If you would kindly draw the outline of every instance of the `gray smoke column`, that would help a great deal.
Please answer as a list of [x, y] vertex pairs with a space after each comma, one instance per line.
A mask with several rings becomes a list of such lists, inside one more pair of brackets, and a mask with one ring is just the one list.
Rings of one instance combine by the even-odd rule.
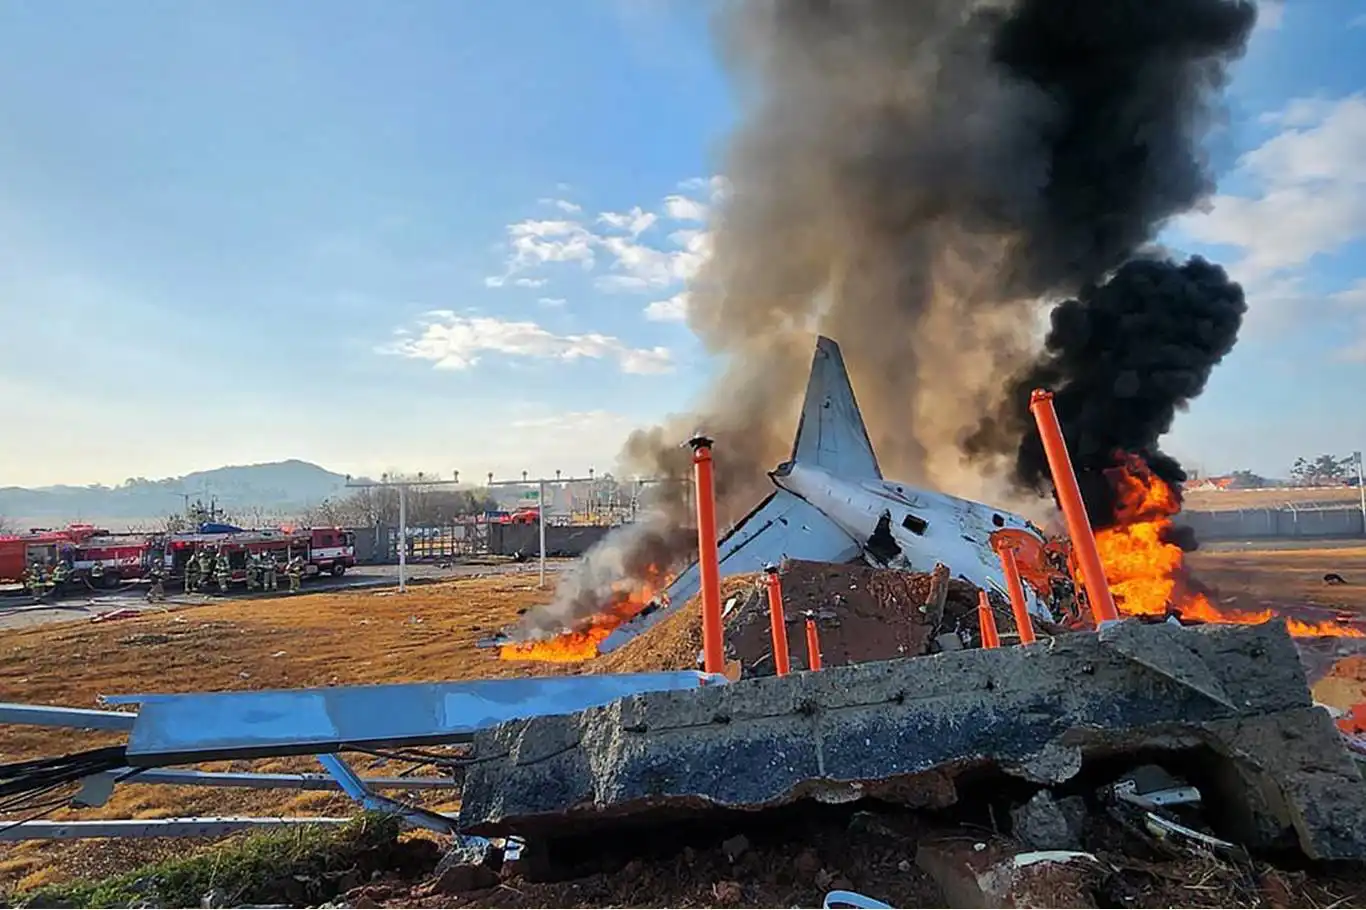
[[[1040, 299], [1068, 296], [1129, 260], [1171, 216], [1190, 210], [1214, 188], [1199, 147], [1216, 110], [1229, 65], [1242, 53], [1257, 14], [1253, 2], [1230, 0], [735, 0], [722, 5], [716, 25], [722, 56], [733, 76], [742, 115], [723, 164], [730, 187], [712, 222], [712, 255], [691, 286], [690, 325], [723, 366], [718, 384], [696, 411], [634, 436], [622, 458], [628, 470], [683, 479], [688, 473], [678, 446], [696, 428], [714, 436], [722, 520], [740, 517], [766, 488], [764, 473], [788, 452], [816, 330], [840, 342], [883, 470], [899, 479], [973, 497], [1001, 493], [963, 453], [963, 442], [999, 402], [1003, 381], [1031, 359]], [[565, 581], [552, 613], [574, 619], [583, 616], [582, 573]], [[688, 516], [682, 497], [661, 497], [656, 527], [675, 527]]]

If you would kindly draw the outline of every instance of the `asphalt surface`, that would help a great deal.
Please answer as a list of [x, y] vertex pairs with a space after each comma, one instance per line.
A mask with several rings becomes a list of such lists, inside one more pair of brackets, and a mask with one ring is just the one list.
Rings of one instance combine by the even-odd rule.
[[[263, 594], [247, 594], [241, 585], [234, 586], [230, 595], [176, 593], [179, 582], [167, 583], [168, 597], [162, 603], [152, 604], [145, 600], [147, 586], [140, 583], [118, 591], [92, 592], [86, 597], [66, 596], [52, 604], [35, 604], [25, 596], [7, 596], [0, 599], [0, 631], [25, 628], [52, 622], [78, 620], [99, 621], [103, 615], [123, 610], [156, 611], [182, 606], [200, 605], [225, 600], [252, 598], [268, 596]], [[442, 568], [427, 563], [406, 566], [406, 581], [418, 585], [455, 578], [494, 574], [536, 574], [540, 568], [535, 560], [524, 563], [502, 562], [487, 564], [461, 564]], [[327, 576], [304, 580], [302, 592], [311, 593], [397, 586], [398, 565], [368, 565], [353, 568], [340, 578]], [[547, 559], [547, 572], [558, 571], [573, 560]], [[275, 596], [286, 596], [287, 579], [281, 578], [281, 592]]]

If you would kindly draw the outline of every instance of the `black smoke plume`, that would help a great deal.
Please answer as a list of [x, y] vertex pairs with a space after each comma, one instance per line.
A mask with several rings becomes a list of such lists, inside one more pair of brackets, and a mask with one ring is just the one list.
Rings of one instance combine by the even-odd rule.
[[1054, 392], [1054, 403], [1093, 528], [1113, 525], [1117, 516], [1114, 485], [1105, 473], [1116, 466], [1116, 453], [1139, 455], [1154, 474], [1179, 491], [1187, 476], [1178, 461], [1160, 449], [1159, 440], [1170, 428], [1177, 412], [1202, 393], [1213, 369], [1233, 348], [1247, 307], [1242, 288], [1220, 267], [1196, 256], [1183, 264], [1155, 258], [1128, 261], [1104, 283], [1089, 286], [1051, 311], [1051, 329], [1039, 359], [1015, 379], [1001, 413], [986, 420], [969, 442], [969, 451], [989, 450], [1013, 444], [1015, 481], [1042, 494], [1051, 482], [1042, 443], [1028, 406], [1031, 390], [1040, 387]]
[[[1032, 359], [1039, 298], [1068, 296], [1128, 261], [1171, 217], [1196, 206], [1214, 188], [1201, 148], [1232, 62], [1242, 54], [1257, 13], [1251, 0], [734, 0], [723, 4], [716, 24], [721, 52], [737, 88], [742, 113], [722, 166], [730, 187], [712, 216], [710, 257], [690, 285], [689, 325], [723, 366], [719, 382], [694, 411], [632, 437], [622, 462], [629, 472], [687, 479], [678, 445], [699, 428], [715, 438], [719, 518], [740, 517], [767, 488], [765, 474], [788, 450], [817, 330], [841, 342], [877, 454], [888, 476], [980, 498], [1001, 493], [962, 452], [963, 441], [1000, 400], [1002, 380]], [[632, 546], [632, 533], [606, 541], [581, 572], [565, 579], [550, 613], [570, 621], [582, 618], [584, 585], [603, 575], [591, 566], [635, 563], [612, 550]], [[664, 529], [688, 522], [686, 501], [663, 496], [653, 521]]]

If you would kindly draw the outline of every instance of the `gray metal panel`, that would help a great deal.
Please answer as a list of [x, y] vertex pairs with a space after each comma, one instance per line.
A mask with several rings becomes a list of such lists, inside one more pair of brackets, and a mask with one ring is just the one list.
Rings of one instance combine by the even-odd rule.
[[128, 837], [217, 836], [245, 829], [275, 828], [308, 825], [337, 825], [347, 823], [351, 818], [321, 817], [315, 818], [297, 817], [263, 818], [243, 817], [192, 817], [160, 819], [68, 821], [27, 821], [0, 827], [0, 843], [38, 839], [68, 839]]
[[[857, 542], [818, 510], [789, 492], [779, 489], [757, 509], [744, 519], [719, 543], [720, 576], [724, 577], [760, 571], [787, 558], [828, 562], [849, 562], [863, 552]], [[670, 606], [619, 626], [599, 645], [602, 653], [613, 651], [677, 610], [697, 593], [700, 585], [698, 567], [695, 561], [666, 590]]]
[[79, 729], [127, 731], [133, 729], [137, 717], [136, 713], [77, 708], [57, 707], [0, 702], [0, 724], [31, 725]]
[[333, 750], [343, 744], [378, 746], [430, 744], [465, 741], [474, 731], [517, 718], [572, 713], [641, 692], [692, 689], [708, 683], [725, 682], [723, 677], [682, 670], [678, 672], [493, 680], [451, 683], [407, 684], [245, 692], [107, 696], [108, 703], [142, 703], [126, 749], [130, 766], [271, 755], [304, 754]]

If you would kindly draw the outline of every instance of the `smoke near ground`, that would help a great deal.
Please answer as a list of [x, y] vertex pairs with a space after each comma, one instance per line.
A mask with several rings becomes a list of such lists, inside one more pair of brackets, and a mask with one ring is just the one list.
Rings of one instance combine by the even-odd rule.
[[1243, 290], [1218, 266], [1196, 257], [1181, 265], [1166, 260], [1140, 259], [1127, 262], [1106, 282], [1084, 288], [1077, 298], [1067, 300], [1052, 311], [1052, 326], [1039, 359], [1017, 377], [1000, 413], [989, 417], [968, 443], [973, 450], [1009, 450], [1014, 460], [1016, 481], [1042, 494], [1051, 478], [1041, 440], [1028, 408], [1030, 392], [1037, 387], [1053, 390], [1055, 405], [1093, 527], [1102, 528], [1114, 523], [1117, 505], [1113, 488], [1103, 472], [1115, 466], [1117, 451], [1140, 455], [1156, 475], [1176, 488], [1187, 478], [1178, 461], [1160, 450], [1159, 440], [1170, 428], [1177, 412], [1203, 391], [1213, 369], [1232, 350], [1246, 310]]
[[[1003, 380], [1031, 361], [1040, 299], [1068, 296], [1129, 260], [1170, 217], [1195, 207], [1214, 187], [1200, 151], [1231, 62], [1241, 55], [1257, 14], [1250, 0], [734, 0], [723, 5], [715, 27], [722, 56], [732, 75], [743, 112], [722, 166], [731, 186], [712, 223], [712, 255], [691, 286], [690, 326], [724, 366], [717, 386], [695, 411], [633, 436], [622, 458], [626, 471], [686, 479], [687, 452], [677, 447], [697, 428], [715, 437], [720, 521], [741, 517], [767, 488], [766, 472], [788, 452], [817, 330], [840, 342], [881, 464], [888, 476], [966, 496], [999, 496], [1006, 484], [992, 485], [992, 461], [965, 459], [962, 443], [1000, 403]], [[595, 560], [616, 565], [626, 537], [610, 540], [564, 583], [549, 614], [573, 621], [590, 602]], [[653, 523], [661, 530], [687, 521], [685, 498], [661, 496]]]

